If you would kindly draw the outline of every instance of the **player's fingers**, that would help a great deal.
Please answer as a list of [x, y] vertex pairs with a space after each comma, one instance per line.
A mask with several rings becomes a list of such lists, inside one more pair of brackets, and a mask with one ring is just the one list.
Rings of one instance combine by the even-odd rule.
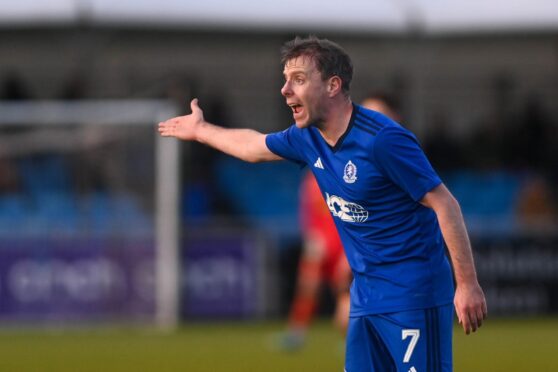
[[476, 321], [470, 321], [468, 329], [466, 333], [468, 335], [474, 332], [476, 332], [477, 328], [477, 326]]
[[477, 319], [477, 315], [473, 312], [471, 312], [470, 317], [470, 328], [472, 332], [476, 332], [479, 326], [479, 320]]
[[482, 308], [479, 306], [475, 307], [474, 307], [469, 310], [469, 318], [471, 322], [471, 328], [472, 332], [476, 332], [476, 330], [480, 327], [481, 327], [483, 319]]
[[462, 327], [464, 331], [467, 335], [470, 334], [470, 325], [468, 319], [466, 322], [465, 319], [462, 323]]
[[479, 329], [482, 325], [484, 317], [482, 308], [478, 308], [476, 314], [478, 328], [479, 326]]
[[160, 122], [158, 126], [160, 130], [161, 129], [167, 129], [171, 127], [173, 125], [171, 121], [169, 119], [168, 121], [162, 122]]
[[201, 110], [199, 107], [198, 103], [198, 99], [196, 98], [194, 98], [190, 103], [190, 108], [191, 106], [192, 113], [196, 111]]
[[464, 309], [462, 316], [462, 326], [464, 330], [467, 335], [471, 333], [473, 327], [472, 322], [472, 320], [469, 313], [465, 310]]
[[466, 315], [461, 309], [456, 307], [456, 312], [458, 319], [459, 323], [463, 328], [465, 332], [467, 332], [468, 320], [467, 318], [466, 320]]
[[174, 131], [173, 127], [165, 126], [160, 126], [158, 130], [161, 135], [164, 136], [172, 136], [174, 132]]
[[455, 310], [456, 310], [456, 314], [458, 321], [459, 324], [462, 324], [462, 317], [461, 313], [457, 307], [456, 305]]

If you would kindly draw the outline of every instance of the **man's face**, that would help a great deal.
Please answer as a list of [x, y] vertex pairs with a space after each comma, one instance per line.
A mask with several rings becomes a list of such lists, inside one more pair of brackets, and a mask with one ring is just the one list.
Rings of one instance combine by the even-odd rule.
[[284, 71], [285, 83], [281, 90], [281, 94], [286, 98], [286, 103], [292, 109], [295, 122], [298, 128], [303, 128], [321, 122], [324, 116], [324, 103], [327, 99], [327, 81], [323, 81], [321, 74], [317, 69], [314, 62], [311, 58], [304, 56], [300, 56], [285, 62]]

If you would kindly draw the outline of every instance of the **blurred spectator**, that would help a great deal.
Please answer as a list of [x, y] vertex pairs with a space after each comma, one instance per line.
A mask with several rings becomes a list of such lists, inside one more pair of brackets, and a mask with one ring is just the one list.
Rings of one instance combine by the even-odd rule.
[[549, 223], [555, 222], [556, 215], [556, 211], [554, 190], [543, 176], [534, 175], [530, 175], [524, 182], [521, 188], [517, 205], [517, 211], [519, 222], [528, 226], [545, 225]]

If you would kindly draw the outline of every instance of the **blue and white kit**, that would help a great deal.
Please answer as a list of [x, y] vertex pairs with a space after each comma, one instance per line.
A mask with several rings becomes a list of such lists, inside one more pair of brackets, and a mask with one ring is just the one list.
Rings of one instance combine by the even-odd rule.
[[[334, 219], [354, 276], [351, 288], [351, 317], [347, 342], [347, 372], [358, 371], [359, 367], [350, 364], [356, 359], [349, 350], [357, 351], [351, 345], [354, 335], [365, 336], [357, 325], [359, 319], [390, 316], [396, 313], [408, 314], [420, 310], [410, 318], [422, 319], [421, 323], [396, 326], [397, 332], [381, 332], [369, 323], [369, 337], [378, 337], [385, 348], [393, 341], [384, 338], [394, 336], [407, 352], [413, 342], [413, 351], [424, 350], [423, 357], [443, 359], [443, 364], [437, 360], [436, 364], [447, 365], [446, 346], [442, 345], [436, 353], [426, 349], [434, 347], [431, 337], [416, 335], [418, 329], [436, 323], [440, 333], [449, 333], [449, 357], [451, 370], [451, 305], [454, 292], [451, 268], [445, 253], [444, 241], [434, 211], [419, 203], [425, 194], [441, 184], [441, 180], [433, 169], [412, 133], [382, 114], [353, 104], [353, 111], [348, 128], [334, 147], [326, 143], [316, 127], [299, 128], [294, 125], [283, 131], [267, 135], [266, 143], [270, 151], [284, 158], [311, 168]], [[412, 364], [412, 352], [410, 358], [400, 358], [390, 353], [392, 370], [423, 371], [419, 366], [433, 365], [434, 361]], [[442, 319], [440, 325], [434, 316]], [[361, 366], [361, 370], [372, 368]], [[404, 359], [408, 361], [399, 366]]]

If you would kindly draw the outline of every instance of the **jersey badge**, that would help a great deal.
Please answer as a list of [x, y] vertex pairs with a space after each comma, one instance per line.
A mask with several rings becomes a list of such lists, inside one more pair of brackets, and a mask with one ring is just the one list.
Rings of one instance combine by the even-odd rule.
[[357, 169], [356, 165], [349, 160], [345, 166], [343, 180], [347, 183], [351, 184], [354, 183], [357, 179]]

